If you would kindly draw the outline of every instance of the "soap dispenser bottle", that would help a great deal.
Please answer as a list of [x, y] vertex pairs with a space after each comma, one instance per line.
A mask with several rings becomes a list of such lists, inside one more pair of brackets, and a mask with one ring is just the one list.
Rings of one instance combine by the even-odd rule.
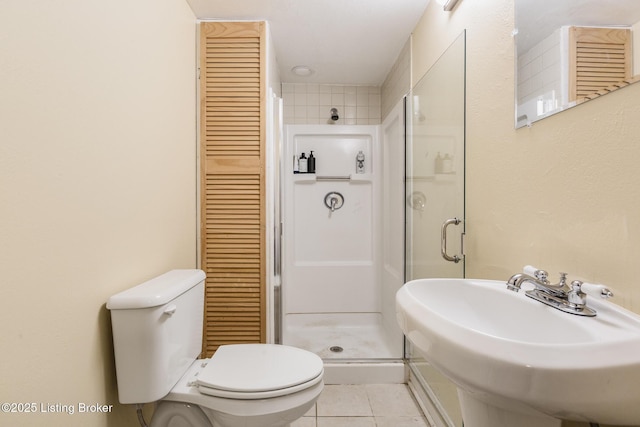
[[453, 172], [453, 161], [449, 154], [447, 152], [442, 160], [442, 168], [441, 172], [445, 174], [449, 174]]
[[308, 160], [306, 157], [304, 152], [303, 152], [300, 157], [299, 160], [299, 173], [307, 173], [308, 171]]
[[439, 174], [442, 173], [443, 165], [443, 159], [440, 153], [441, 152], [438, 152], [434, 162], [434, 172], [435, 174]]
[[357, 155], [356, 158], [356, 173], [359, 174], [364, 174], [365, 172], [365, 163], [364, 165], [365, 160], [365, 156], [362, 150], [360, 150]]
[[310, 151], [309, 158], [308, 156], [307, 163], [307, 169], [308, 173], [315, 173], [316, 167], [316, 160], [313, 154], [313, 151]]

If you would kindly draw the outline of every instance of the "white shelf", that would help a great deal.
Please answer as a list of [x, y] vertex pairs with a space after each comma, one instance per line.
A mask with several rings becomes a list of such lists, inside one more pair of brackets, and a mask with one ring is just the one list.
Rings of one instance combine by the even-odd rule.
[[314, 173], [298, 173], [293, 175], [293, 183], [313, 183], [319, 181], [335, 181], [358, 182], [371, 182], [373, 178], [371, 174], [362, 174], [340, 175], [341, 176], [335, 175], [328, 176], [322, 175], [318, 175]]

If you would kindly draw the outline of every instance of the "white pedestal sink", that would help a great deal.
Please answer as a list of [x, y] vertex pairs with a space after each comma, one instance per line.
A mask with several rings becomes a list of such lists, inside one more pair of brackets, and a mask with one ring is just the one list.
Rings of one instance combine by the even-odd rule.
[[640, 316], [607, 301], [589, 297], [586, 304], [597, 311], [597, 317], [583, 317], [562, 312], [525, 296], [524, 291], [514, 292], [506, 289], [506, 282], [468, 279], [422, 279], [406, 283], [396, 295], [396, 308], [399, 325], [407, 337], [421, 352], [429, 362], [458, 386], [465, 427], [559, 427], [562, 419], [618, 425], [640, 425]]

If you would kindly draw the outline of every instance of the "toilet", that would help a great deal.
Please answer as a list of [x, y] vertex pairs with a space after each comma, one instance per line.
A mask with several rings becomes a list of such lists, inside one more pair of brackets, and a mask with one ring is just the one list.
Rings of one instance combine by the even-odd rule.
[[151, 421], [150, 427], [284, 427], [301, 417], [314, 405], [324, 386], [322, 359], [313, 353], [294, 347], [272, 344], [237, 344], [220, 346], [211, 359], [198, 359], [202, 346], [205, 273], [201, 270], [173, 270], [111, 297], [106, 304], [111, 314], [119, 402], [126, 404], [158, 403]]

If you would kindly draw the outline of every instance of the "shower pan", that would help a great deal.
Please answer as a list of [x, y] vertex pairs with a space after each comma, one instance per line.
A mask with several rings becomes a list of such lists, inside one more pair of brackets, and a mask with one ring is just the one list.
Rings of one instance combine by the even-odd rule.
[[[385, 279], [385, 251], [382, 247], [389, 239], [382, 224], [387, 211], [383, 207], [390, 177], [383, 174], [387, 161], [382, 160], [381, 126], [352, 125], [286, 125], [281, 170], [282, 235], [281, 239], [282, 255], [280, 321], [282, 343], [310, 350], [322, 357], [327, 365], [381, 363], [395, 363], [397, 372], [401, 372], [403, 352], [403, 337], [395, 319], [395, 293], [402, 284], [402, 265], [395, 267], [401, 273], [395, 282]], [[313, 151], [316, 164], [315, 173], [294, 173], [296, 160]], [[395, 172], [400, 187], [394, 192], [402, 194], [403, 165], [401, 158]], [[392, 231], [402, 236], [403, 226], [400, 213], [396, 229]], [[398, 253], [402, 254], [403, 247], [399, 245]]]

